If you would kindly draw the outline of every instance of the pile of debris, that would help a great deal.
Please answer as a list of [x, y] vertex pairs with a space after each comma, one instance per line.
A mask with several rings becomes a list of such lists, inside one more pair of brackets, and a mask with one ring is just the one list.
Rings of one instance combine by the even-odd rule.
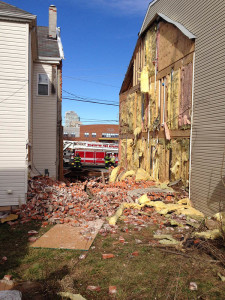
[[[144, 227], [151, 225], [158, 225], [158, 231], [155, 232], [154, 239], [158, 243], [169, 245], [180, 245], [184, 243], [186, 234], [191, 231], [193, 235], [188, 237], [212, 239], [221, 236], [221, 228], [219, 228], [219, 219], [222, 215], [218, 213], [214, 220], [207, 220], [201, 212], [193, 208], [185, 190], [175, 191], [170, 188], [157, 186], [155, 182], [151, 181], [138, 181], [133, 177], [129, 177], [122, 181], [103, 184], [100, 179], [94, 179], [84, 182], [68, 183], [55, 181], [47, 177], [41, 177], [32, 178], [29, 182], [29, 186], [27, 203], [13, 212], [18, 216], [18, 220], [13, 222], [9, 221], [9, 225], [23, 224], [35, 220], [41, 220], [43, 226], [50, 224], [62, 224], [67, 223], [76, 227], [83, 226], [89, 222], [100, 219], [107, 222], [108, 226], [104, 226], [100, 233], [103, 235], [113, 231], [119, 218], [127, 225], [132, 225], [135, 229], [139, 231]], [[202, 224], [211, 224], [215, 224], [213, 229], [208, 226], [202, 227]], [[204, 232], [200, 232], [203, 227]]]
[[[69, 223], [74, 226], [78, 226], [86, 222], [95, 220], [100, 218], [104, 220], [112, 216], [123, 202], [132, 203], [136, 200], [136, 195], [131, 193], [134, 190], [145, 190], [155, 186], [155, 183], [151, 181], [137, 182], [131, 179], [113, 184], [108, 184], [104, 185], [97, 180], [90, 180], [85, 182], [67, 183], [55, 181], [47, 177], [37, 177], [29, 181], [29, 185], [27, 202], [13, 212], [20, 217], [17, 222], [9, 222], [10, 225], [14, 225], [18, 222], [23, 224], [32, 220], [38, 220], [42, 221], [44, 226], [48, 224], [58, 224]], [[142, 214], [134, 209], [127, 209], [124, 213], [127, 217], [127, 222], [140, 224], [149, 223], [156, 223], [156, 217], [148, 215], [152, 210], [147, 207], [143, 210], [146, 214]], [[161, 198], [170, 203], [176, 197], [173, 192], [162, 192], [158, 194], [154, 192], [148, 194], [150, 197], [156, 199]], [[159, 218], [157, 222], [161, 222]]]

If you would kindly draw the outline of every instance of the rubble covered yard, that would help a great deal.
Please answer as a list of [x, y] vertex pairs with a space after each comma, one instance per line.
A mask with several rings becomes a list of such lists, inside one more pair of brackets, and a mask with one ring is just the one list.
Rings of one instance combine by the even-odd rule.
[[[224, 268], [225, 264], [222, 222], [223, 215], [218, 215], [213, 218], [207, 218], [199, 211], [193, 208], [184, 189], [178, 188], [173, 189], [167, 186], [158, 184], [147, 177], [143, 180], [145, 172], [139, 168], [136, 174], [127, 174], [123, 169], [115, 168], [106, 184], [102, 184], [102, 177], [89, 179], [83, 182], [65, 182], [55, 181], [50, 178], [40, 176], [29, 180], [29, 187], [27, 204], [11, 212], [19, 218], [8, 222], [6, 218], [1, 218], [5, 223], [0, 226], [0, 251], [1, 275], [0, 289], [15, 289], [22, 292], [24, 299], [29, 299], [30, 295], [38, 295], [45, 299], [61, 299], [66, 295], [70, 297], [80, 294], [85, 299], [110, 299], [113, 295], [118, 299], [166, 299], [175, 299], [195, 298], [204, 299], [222, 299], [224, 288]], [[89, 224], [101, 219], [104, 223], [100, 228], [97, 236], [88, 251], [38, 248], [33, 248], [37, 239], [57, 224], [63, 224], [71, 228], [77, 228], [81, 238], [89, 240], [91, 229]]]

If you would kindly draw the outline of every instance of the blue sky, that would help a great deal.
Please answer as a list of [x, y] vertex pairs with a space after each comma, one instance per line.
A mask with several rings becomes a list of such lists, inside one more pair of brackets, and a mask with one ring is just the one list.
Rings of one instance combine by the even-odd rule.
[[[62, 42], [64, 49], [65, 59], [63, 62], [63, 89], [69, 92], [84, 98], [101, 99], [115, 102], [119, 105], [119, 91], [136, 43], [138, 33], [141, 27], [150, 0], [45, 0], [8, 0], [7, 2], [36, 15], [38, 24], [44, 26], [48, 26], [48, 7], [52, 4], [56, 4], [58, 11], [58, 19], [57, 24], [61, 29]], [[83, 124], [104, 123], [115, 123], [114, 121], [106, 122], [100, 120], [118, 120], [119, 112], [118, 107], [79, 102], [63, 99], [63, 119], [66, 111], [73, 110], [80, 116]], [[64, 92], [65, 97], [69, 96]]]

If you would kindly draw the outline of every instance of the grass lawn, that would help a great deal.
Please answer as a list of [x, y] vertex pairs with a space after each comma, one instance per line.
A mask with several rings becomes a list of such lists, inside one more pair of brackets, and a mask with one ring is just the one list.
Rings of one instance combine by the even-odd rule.
[[[41, 228], [39, 222], [33, 222], [29, 224], [19, 225], [13, 228], [6, 224], [0, 225], [0, 262], [2, 257], [6, 256], [8, 260], [0, 265], [0, 279], [6, 274], [11, 274], [18, 283], [17, 288], [22, 290], [24, 299], [61, 299], [56, 292], [69, 292], [82, 295], [86, 299], [162, 299], [209, 299], [225, 299], [225, 283], [220, 280], [217, 273], [225, 272], [221, 266], [213, 261], [210, 256], [195, 249], [186, 253], [189, 257], [168, 252], [165, 248], [161, 249], [150, 246], [148, 241], [152, 239], [153, 231], [157, 229], [153, 227], [144, 228], [140, 231], [136, 231], [130, 226], [128, 232], [124, 232], [124, 223], [119, 221], [119, 227], [116, 234], [110, 234], [105, 237], [98, 235], [89, 251], [77, 251], [45, 249], [33, 249], [29, 247], [28, 230], [37, 230], [40, 236], [51, 227]], [[101, 286], [101, 290], [97, 292], [87, 291], [87, 285]], [[118, 293], [114, 296], [109, 295], [109, 286], [116, 286]], [[112, 253], [116, 256], [110, 259], [102, 260], [102, 253]], [[198, 287], [197, 291], [190, 291], [189, 286], [190, 282], [196, 282]], [[126, 243], [122, 244], [118, 241], [120, 236], [124, 237]], [[84, 253], [88, 255], [82, 260], [78, 257]], [[131, 255], [138, 250], [138, 256]]]

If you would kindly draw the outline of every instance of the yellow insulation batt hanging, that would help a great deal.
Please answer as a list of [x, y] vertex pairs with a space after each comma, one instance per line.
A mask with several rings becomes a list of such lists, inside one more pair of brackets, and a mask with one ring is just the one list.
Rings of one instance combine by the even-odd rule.
[[117, 167], [113, 169], [110, 175], [109, 182], [112, 183], [116, 182], [116, 180], [120, 171], [120, 166], [117, 166]]
[[134, 144], [136, 144], [138, 138], [142, 131], [142, 128], [141, 127], [137, 127], [136, 129], [135, 127], [134, 133], [135, 139], [134, 140]]
[[172, 71], [171, 74], [167, 76], [168, 84], [168, 120], [167, 122], [169, 129], [178, 129], [179, 106], [180, 83], [180, 70], [176, 70], [178, 71]]
[[133, 166], [133, 139], [127, 139], [126, 153], [127, 159], [127, 166], [125, 166], [129, 169], [131, 169]]
[[156, 26], [152, 26], [147, 32], [145, 38], [145, 62], [148, 67], [149, 71], [149, 76], [153, 76], [155, 72], [155, 67], [154, 63], [156, 59], [156, 34], [157, 28]]
[[147, 93], [149, 90], [149, 76], [148, 67], [146, 66], [144, 66], [141, 73], [140, 80], [140, 88], [142, 93]]

